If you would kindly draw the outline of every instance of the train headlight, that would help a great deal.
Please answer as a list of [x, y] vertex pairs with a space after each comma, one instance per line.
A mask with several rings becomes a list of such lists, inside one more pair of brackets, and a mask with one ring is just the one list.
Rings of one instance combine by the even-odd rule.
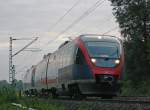
[[98, 39], [102, 39], [102, 36], [98, 36]]
[[95, 64], [96, 63], [96, 59], [92, 58], [91, 57], [91, 62]]
[[115, 59], [115, 64], [119, 64], [120, 62], [120, 60], [118, 58], [116, 61]]

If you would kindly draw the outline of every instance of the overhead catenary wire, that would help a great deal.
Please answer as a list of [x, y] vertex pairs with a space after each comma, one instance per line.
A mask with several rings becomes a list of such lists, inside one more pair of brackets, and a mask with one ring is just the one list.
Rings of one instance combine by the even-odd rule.
[[[99, 25], [102, 27], [104, 27], [102, 26], [111, 21], [111, 19], [115, 16], [110, 15], [112, 16], [106, 17], [108, 18], [104, 20], [106, 21], [101, 21], [101, 23]], [[83, 32], [87, 29], [87, 25], [86, 28], [81, 29], [78, 33], [82, 33]], [[97, 27], [97, 26], [96, 25], [96, 27]]]
[[71, 12], [80, 2], [80, 0], [79, 0], [73, 4], [72, 7], [67, 10], [65, 14], [58, 19], [51, 27], [50, 32], [53, 28], [57, 27], [55, 26], [57, 25], [66, 17], [64, 16], [68, 16], [66, 15]]
[[84, 18], [86, 17], [91, 13], [98, 7], [101, 5], [102, 5], [102, 3], [106, 0], [99, 0], [93, 5], [91, 6], [93, 7], [91, 7], [86, 11], [79, 17], [66, 28], [56, 36], [55, 35], [55, 39], [48, 42], [46, 45], [53, 42], [57, 39], [63, 34], [70, 29], [80, 21]]
[[[66, 28], [64, 29], [66, 30], [64, 30], [57, 35], [54, 40], [48, 42], [48, 43], [44, 44], [45, 45], [49, 44], [49, 43], [54, 41], [58, 38], [60, 37], [60, 35], [64, 34], [64, 33], [75, 25], [84, 18], [86, 17], [91, 13], [97, 8], [101, 5], [102, 5], [102, 3], [106, 0], [99, 0], [97, 1], [89, 8], [79, 17]], [[54, 24], [58, 24], [70, 11], [78, 5], [79, 1], [77, 1], [63, 16]], [[43, 51], [42, 49], [41, 53]]]
[[119, 28], [118, 27], [117, 25], [116, 27], [114, 27], [107, 31], [102, 34], [103, 35], [107, 34]]
[[[43, 46], [47, 45], [48, 45], [48, 44], [53, 42], [57, 39], [63, 34], [75, 25], [84, 18], [86, 17], [91, 13], [98, 7], [101, 5], [102, 5], [102, 3], [106, 0], [99, 0], [97, 1], [89, 8], [79, 17], [74, 21], [66, 28], [64, 29], [66, 30], [64, 30], [54, 37], [56, 38], [50, 41], [49, 40], [47, 44], [46, 42]], [[43, 51], [42, 49], [41, 53]], [[43, 48], [44, 48], [45, 47], [43, 47]]]
[[[51, 26], [50, 31], [56, 27], [69, 13], [76, 7], [77, 7], [81, 0], [79, 0], [73, 4], [72, 7], [67, 10], [63, 16], [62, 16]], [[44, 50], [40, 51], [43, 52], [43, 51]], [[44, 45], [45, 45], [45, 44], [44, 43]]]

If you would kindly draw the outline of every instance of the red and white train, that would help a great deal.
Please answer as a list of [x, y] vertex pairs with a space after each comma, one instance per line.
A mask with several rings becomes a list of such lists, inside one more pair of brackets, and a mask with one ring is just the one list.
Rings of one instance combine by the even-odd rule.
[[88, 34], [86, 35], [81, 35], [72, 41], [68, 41], [61, 45], [58, 50], [53, 53], [49, 54], [43, 58], [43, 60], [36, 65], [31, 67], [27, 72], [25, 76], [23, 81], [24, 85], [24, 90], [27, 95], [36, 95], [40, 94], [43, 95], [47, 95], [52, 94], [53, 96], [60, 95], [67, 95], [76, 97], [83, 96], [95, 96], [108, 97], [106, 96], [112, 97], [116, 95], [118, 91], [119, 87], [119, 83], [121, 76], [124, 64], [124, 53], [122, 41], [118, 38], [113, 36], [103, 35]]

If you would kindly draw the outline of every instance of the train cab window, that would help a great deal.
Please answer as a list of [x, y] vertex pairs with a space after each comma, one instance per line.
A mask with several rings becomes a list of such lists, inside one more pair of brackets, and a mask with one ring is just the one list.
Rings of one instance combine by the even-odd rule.
[[86, 65], [86, 61], [84, 56], [80, 48], [78, 48], [76, 56], [75, 64], [84, 65]]

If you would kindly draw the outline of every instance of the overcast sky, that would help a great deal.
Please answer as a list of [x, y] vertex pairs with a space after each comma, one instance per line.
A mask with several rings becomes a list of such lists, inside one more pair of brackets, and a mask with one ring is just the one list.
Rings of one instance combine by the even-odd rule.
[[[119, 25], [115, 21], [115, 19], [112, 14], [112, 7], [110, 6], [110, 2], [106, 0], [94, 11], [80, 21], [75, 25], [68, 29], [70, 30], [65, 31], [65, 29], [81, 16], [86, 11], [95, 3], [99, 0], [0, 0], [0, 76], [0, 80], [4, 79], [8, 80], [8, 65], [9, 37], [11, 36], [14, 38], [26, 38], [39, 37], [39, 39], [30, 47], [35, 48], [39, 48], [43, 50], [39, 52], [23, 52], [14, 57], [13, 60], [14, 65], [16, 65], [17, 79], [21, 79], [23, 77], [25, 70], [31, 66], [31, 65], [35, 64], [41, 60], [43, 55], [56, 50], [59, 45], [65, 40], [69, 37], [75, 37], [81, 34], [93, 33], [94, 34], [102, 34], [110, 30], [112, 30], [107, 34], [113, 35], [120, 36], [119, 32], [119, 28], [115, 28]], [[30, 42], [31, 41], [13, 41], [13, 51], [14, 53]], [[60, 21], [55, 25], [56, 23], [74, 4], [74, 8]], [[54, 41], [53, 40], [57, 37], [59, 38]]]

